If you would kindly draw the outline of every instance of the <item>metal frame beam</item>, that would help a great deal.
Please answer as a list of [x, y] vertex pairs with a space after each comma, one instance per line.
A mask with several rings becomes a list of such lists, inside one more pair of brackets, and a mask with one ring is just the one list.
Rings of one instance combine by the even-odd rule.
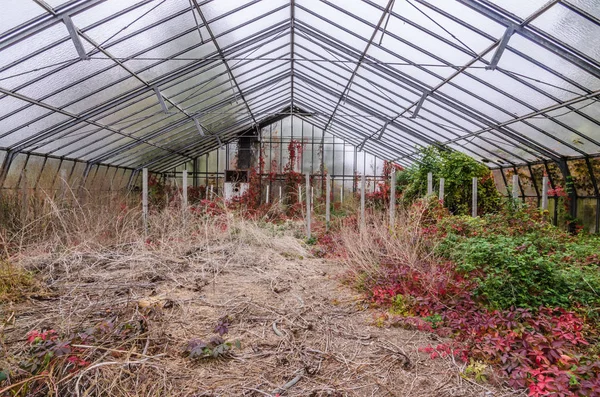
[[[0, 51], [1, 51], [46, 29], [61, 22], [49, 14], [43, 14], [24, 24], [16, 27], [6, 32], [0, 36]], [[56, 10], [59, 15], [66, 15], [73, 16], [92, 8], [106, 1], [107, 0], [81, 0], [72, 5], [67, 4], [67, 5], [57, 8]], [[147, 3], [153, 0], [145, 0], [146, 4]]]
[[[432, 93], [431, 96], [439, 101], [443, 104], [448, 106], [463, 114], [463, 117], [470, 122], [476, 124], [480, 123], [494, 129], [494, 122], [489, 122], [488, 116], [473, 108], [464, 104], [456, 104], [453, 99], [447, 98], [446, 95], [441, 95], [437, 93]], [[534, 151], [530, 154], [537, 153], [556, 160], [559, 156], [550, 149], [538, 144], [533, 144], [530, 142], [517, 131], [504, 129], [498, 129], [495, 133], [501, 139], [505, 139], [504, 135], [508, 135], [524, 146], [521, 148], [527, 151], [526, 147]], [[365, 66], [368, 71], [377, 70], [382, 72], [378, 75], [396, 85], [399, 81], [405, 83], [410, 87], [422, 92], [426, 90], [404, 76], [399, 72], [384, 68], [378, 64]], [[313, 36], [316, 34], [324, 36], [318, 39], [329, 44], [327, 45], [340, 46], [339, 50], [350, 56], [355, 55], [345, 47], [338, 43], [336, 45], [337, 40], [325, 33], [313, 28], [313, 32], [306, 31]], [[300, 23], [295, 24], [300, 30], [305, 29]], [[354, 33], [348, 31], [349, 35]], [[302, 9], [308, 12], [311, 10]], [[489, 50], [494, 47], [488, 47]], [[416, 101], [413, 106], [418, 102]]]
[[[515, 21], [504, 15], [499, 11], [498, 7], [494, 7], [491, 3], [485, 0], [459, 0], [457, 1], [499, 24], [506, 26], [514, 26], [515, 32], [525, 38], [534, 43], [539, 45], [584, 70], [596, 77], [600, 79], [600, 62], [591, 58], [563, 42], [558, 42], [540, 30], [534, 27], [525, 27], [533, 19], [531, 17], [524, 21]], [[535, 18], [558, 2], [558, 0], [553, 0], [549, 3], [541, 10], [533, 16]]]
[[217, 51], [229, 73], [232, 81], [236, 88], [242, 100], [246, 105], [247, 109], [253, 120], [256, 124], [256, 120], [249, 105], [248, 104], [244, 96], [244, 94], [235, 78], [231, 69], [226, 59], [225, 55], [218, 42], [203, 13], [197, 0], [192, 0], [198, 13], [201, 18], [205, 28], [206, 28]]

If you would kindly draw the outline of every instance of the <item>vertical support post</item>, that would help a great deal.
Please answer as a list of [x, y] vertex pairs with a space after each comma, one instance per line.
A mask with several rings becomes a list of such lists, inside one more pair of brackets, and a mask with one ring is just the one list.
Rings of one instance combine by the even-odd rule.
[[515, 202], [518, 200], [519, 180], [519, 178], [517, 174], [514, 174], [512, 178], [512, 196]]
[[182, 208], [185, 212], [186, 211], [188, 206], [188, 181], [187, 170], [183, 169], [185, 170], [182, 170]]
[[266, 201], [265, 199], [266, 204], [269, 204], [270, 189], [270, 185], [268, 183], [266, 186]]
[[433, 177], [432, 172], [429, 172], [427, 175], [427, 196], [429, 196], [433, 194]]
[[83, 173], [83, 175], [80, 181], [79, 190], [78, 194], [79, 198], [80, 204], [84, 204], [86, 194], [85, 189], [86, 182], [92, 167], [92, 163], [87, 163]]
[[361, 231], [363, 231], [365, 227], [366, 223], [365, 218], [365, 189], [366, 191], [365, 185], [366, 179], [364, 175], [364, 173], [361, 177], [361, 190], [360, 195], [361, 193], [360, 205], [361, 215], [360, 219], [361, 223], [360, 228], [361, 226]]
[[307, 238], [311, 238], [311, 196], [308, 192], [310, 191], [310, 174], [306, 172], [306, 218], [307, 234]]
[[143, 167], [142, 174], [142, 200], [143, 212], [143, 216], [144, 230], [146, 236], [148, 232], [148, 169]]
[[389, 226], [392, 231], [395, 226], [396, 204], [396, 171], [392, 170], [391, 174], [390, 189], [390, 193], [389, 216]]
[[194, 158], [193, 162], [192, 163], [193, 172], [192, 177], [193, 187], [196, 188], [200, 185], [199, 184], [198, 178], [199, 180], [198, 173], [198, 158]]
[[326, 177], [326, 204], [325, 202], [326, 208], [326, 230], [330, 229], [329, 228], [330, 218], [330, 210], [331, 190], [331, 178], [329, 174], [327, 174]]
[[60, 195], [59, 193], [60, 200], [62, 203], [65, 199], [66, 193], [68, 185], [67, 182], [67, 178], [66, 169], [61, 169], [59, 174], [60, 176], [60, 185], [59, 183], [60, 189]]
[[282, 199], [282, 188], [283, 187], [279, 186], [279, 200], [281, 203]]
[[298, 197], [298, 203], [302, 203], [302, 195], [301, 184], [298, 184], [298, 194], [297, 199]]
[[340, 203], [343, 203], [344, 189], [343, 182], [342, 180], [342, 185], [340, 187]]
[[478, 204], [477, 200], [478, 190], [477, 192], [478, 186], [478, 179], [477, 177], [473, 177], [472, 182], [472, 217], [477, 217], [478, 215]]
[[541, 205], [542, 211], [547, 211], [548, 209], [548, 177], [544, 176], [542, 180], [542, 198]]
[[442, 205], [444, 201], [445, 191], [444, 193], [445, 185], [445, 178], [440, 178], [439, 185], [439, 199], [442, 203]]
[[26, 170], [24, 167], [21, 172], [21, 176], [22, 198], [21, 196], [22, 203], [21, 216], [22, 222], [22, 226], [26, 226], [25, 225], [27, 221], [28, 209], [29, 200], [28, 189], [28, 180]]
[[213, 200], [214, 198], [213, 186], [211, 183], [209, 191], [210, 193], [210, 200]]

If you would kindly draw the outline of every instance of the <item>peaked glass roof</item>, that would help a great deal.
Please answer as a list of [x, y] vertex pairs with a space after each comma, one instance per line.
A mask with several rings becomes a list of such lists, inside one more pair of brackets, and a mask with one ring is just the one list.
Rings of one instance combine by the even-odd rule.
[[29, 152], [135, 168], [146, 166], [161, 172], [214, 149], [280, 113], [300, 109], [299, 117], [375, 155], [403, 163], [414, 161], [420, 146], [444, 145], [464, 152], [494, 167], [600, 154], [600, 0], [100, 0], [0, 0], [0, 147], [12, 153]]

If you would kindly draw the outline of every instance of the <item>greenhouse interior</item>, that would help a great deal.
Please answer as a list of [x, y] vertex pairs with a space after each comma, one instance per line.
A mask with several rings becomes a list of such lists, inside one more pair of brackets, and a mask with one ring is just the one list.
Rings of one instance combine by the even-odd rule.
[[600, 0], [0, 0], [0, 378], [1, 396], [600, 396]]

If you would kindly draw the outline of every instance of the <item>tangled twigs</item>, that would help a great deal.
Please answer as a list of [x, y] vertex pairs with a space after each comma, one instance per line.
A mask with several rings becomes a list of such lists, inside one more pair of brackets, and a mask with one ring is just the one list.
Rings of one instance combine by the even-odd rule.
[[126, 366], [133, 365], [146, 364], [148, 360], [153, 357], [149, 357], [141, 360], [135, 361], [115, 361], [103, 362], [95, 364], [87, 368], [80, 372], [75, 385], [75, 389], [77, 397], [80, 397], [80, 389], [79, 385], [82, 378], [84, 374], [90, 371], [104, 366], [115, 365], [119, 365]]
[[402, 367], [406, 370], [413, 368], [413, 364], [407, 354], [402, 351], [399, 347], [388, 341], [384, 341], [388, 344], [392, 346], [393, 347], [387, 346], [383, 343], [379, 344], [381, 348], [388, 351], [392, 353], [392, 356], [398, 358], [398, 356], [402, 359], [403, 363], [402, 362]]

